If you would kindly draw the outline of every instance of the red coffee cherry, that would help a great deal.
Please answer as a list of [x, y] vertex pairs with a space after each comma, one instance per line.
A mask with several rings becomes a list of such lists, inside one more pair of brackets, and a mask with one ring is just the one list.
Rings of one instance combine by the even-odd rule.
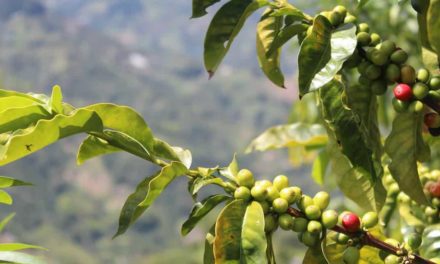
[[393, 90], [395, 98], [402, 101], [407, 101], [411, 99], [413, 95], [411, 87], [409, 85], [400, 83]]
[[346, 213], [345, 213], [342, 218], [342, 224], [345, 229], [350, 232], [355, 232], [360, 230], [360, 227], [361, 225], [359, 217], [355, 214], [350, 212]]
[[440, 197], [440, 182], [438, 182], [431, 184], [428, 188], [428, 189], [430, 193], [433, 197], [438, 197], [436, 198]]

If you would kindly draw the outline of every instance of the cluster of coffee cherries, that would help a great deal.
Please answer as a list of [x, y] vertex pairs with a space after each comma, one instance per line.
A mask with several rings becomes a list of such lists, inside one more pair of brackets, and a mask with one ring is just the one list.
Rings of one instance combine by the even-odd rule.
[[337, 233], [336, 241], [347, 246], [344, 255], [344, 262], [350, 264], [358, 263], [359, 257], [359, 248], [353, 244], [352, 239], [358, 233], [362, 230], [372, 228], [378, 224], [378, 216], [376, 212], [369, 212], [363, 215], [362, 219], [354, 213], [346, 211], [339, 215], [335, 210], [327, 209], [330, 201], [330, 195], [323, 191], [316, 193], [313, 197], [303, 194], [301, 189], [296, 186], [290, 186], [288, 177], [284, 175], [277, 175], [272, 182], [267, 180], [255, 181], [253, 174], [250, 170], [243, 169], [238, 172], [236, 178], [239, 186], [235, 189], [234, 198], [249, 201], [251, 200], [259, 202], [263, 209], [265, 216], [265, 232], [270, 233], [275, 231], [279, 228], [286, 230], [297, 232], [299, 240], [308, 247], [316, 246], [320, 241], [321, 234], [327, 230], [333, 229], [337, 225], [341, 226], [347, 234], [341, 233]]

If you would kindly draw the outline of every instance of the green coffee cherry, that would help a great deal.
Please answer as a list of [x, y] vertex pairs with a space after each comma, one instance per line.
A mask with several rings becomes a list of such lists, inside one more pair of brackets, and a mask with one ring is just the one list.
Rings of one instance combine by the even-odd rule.
[[[371, 63], [365, 60], [366, 61], [362, 61], [358, 66], [358, 71], [361, 75], [365, 75], [367, 67], [370, 65], [371, 65]], [[400, 72], [400, 69], [399, 70]]]
[[401, 262], [401, 258], [395, 255], [389, 255], [384, 259], [384, 263], [387, 264], [400, 264]]
[[417, 77], [416, 75], [417, 80], [424, 83], [428, 83], [428, 82], [430, 78], [430, 73], [427, 69], [423, 68], [421, 69], [419, 69], [417, 73]]
[[408, 54], [403, 50], [396, 50], [391, 54], [390, 58], [392, 62], [398, 64], [402, 64], [406, 62], [408, 58]]
[[363, 215], [361, 222], [362, 222], [363, 227], [368, 229], [373, 227], [377, 225], [378, 223], [378, 216], [376, 212], [367, 212], [367, 213]]
[[347, 247], [343, 254], [343, 262], [346, 264], [357, 264], [360, 258], [360, 253], [358, 248], [354, 247]]
[[370, 60], [376, 65], [381, 66], [387, 64], [388, 60], [388, 55], [384, 52], [380, 50], [373, 50], [371, 54]]
[[406, 65], [404, 65], [401, 69], [401, 82], [407, 84], [412, 84], [414, 83], [416, 79], [416, 75], [415, 70], [412, 66]]
[[273, 208], [274, 211], [278, 213], [285, 213], [287, 210], [289, 205], [287, 201], [285, 199], [281, 198], [276, 198], [273, 202], [272, 204]]
[[250, 200], [251, 196], [251, 192], [250, 191], [247, 187], [243, 186], [241, 186], [237, 188], [234, 193], [234, 198], [237, 199], [241, 199], [246, 201]]
[[365, 76], [364, 75], [360, 75], [358, 78], [358, 83], [363, 86], [370, 86], [371, 84], [371, 80]]
[[301, 239], [304, 244], [309, 247], [313, 247], [317, 244], [319, 240], [319, 236], [306, 231], [306, 232], [303, 233]]
[[322, 229], [322, 226], [320, 222], [313, 220], [309, 222], [307, 226], [307, 231], [313, 234], [317, 234], [321, 233]]
[[273, 181], [273, 186], [279, 191], [280, 191], [285, 188], [289, 186], [289, 180], [287, 176], [283, 175], [279, 175], [275, 177]]
[[323, 212], [321, 217], [321, 221], [325, 228], [330, 229], [334, 227], [337, 224], [338, 220], [338, 213], [334, 210], [327, 210]]
[[344, 20], [344, 16], [338, 12], [331, 12], [329, 15], [329, 20], [331, 24], [335, 27], [336, 27], [341, 24]]
[[288, 230], [292, 229], [292, 228], [294, 224], [294, 219], [288, 214], [283, 214], [279, 216], [278, 221], [279, 227], [284, 230]]
[[346, 24], [351, 23], [355, 23], [357, 22], [357, 18], [354, 16], [350, 14], [347, 14], [344, 20], [345, 25]]
[[300, 217], [299, 218], [295, 218], [293, 222], [292, 230], [296, 232], [303, 232], [307, 230], [308, 222], [308, 220], [304, 218]]
[[282, 189], [280, 192], [280, 197], [288, 201], [289, 205], [294, 203], [299, 199], [301, 194], [294, 188], [296, 187], [289, 187]]
[[414, 101], [410, 103], [409, 107], [409, 111], [415, 113], [421, 113], [423, 111], [424, 105], [422, 102], [418, 101]]
[[371, 87], [372, 90], [375, 95], [382, 95], [386, 93], [387, 89], [387, 84], [385, 80], [381, 79], [377, 79], [372, 82]]
[[413, 90], [413, 94], [417, 99], [421, 100], [427, 96], [429, 92], [429, 89], [427, 85], [423, 83], [419, 82], [415, 84], [412, 89]]
[[327, 192], [321, 191], [317, 193], [316, 193], [314, 197], [313, 198], [313, 203], [319, 207], [321, 211], [327, 208], [329, 204], [330, 200], [330, 196]]
[[370, 44], [371, 40], [371, 39], [370, 35], [366, 32], [360, 32], [356, 35], [358, 43], [361, 46], [368, 46]]
[[368, 33], [370, 29], [368, 24], [366, 23], [360, 23], [358, 26], [358, 32], [364, 32]]
[[406, 242], [410, 248], [410, 249], [415, 250], [417, 250], [420, 246], [422, 242], [422, 238], [420, 234], [414, 233], [412, 233], [406, 236]]
[[251, 192], [252, 197], [257, 201], [262, 201], [266, 200], [268, 194], [267, 189], [266, 187], [259, 185], [254, 185], [256, 186], [252, 187]]
[[378, 45], [381, 41], [381, 39], [380, 35], [379, 35], [376, 33], [372, 33], [370, 34], [371, 40], [371, 41], [370, 45], [374, 46]]
[[309, 205], [309, 206], [305, 208], [305, 214], [308, 219], [313, 220], [319, 219], [321, 215], [321, 210], [318, 206], [313, 204], [314, 205]]
[[267, 198], [266, 198], [269, 202], [273, 202], [276, 199], [280, 197], [279, 191], [273, 186], [271, 186], [267, 188]]
[[430, 90], [428, 94], [429, 97], [435, 100], [440, 100], [440, 91], [432, 90]]
[[410, 203], [411, 199], [409, 196], [402, 192], [400, 192], [397, 197], [398, 201], [401, 203]]
[[388, 194], [389, 196], [393, 196], [395, 197], [400, 191], [400, 189], [397, 183], [394, 183], [390, 185], [388, 189]]
[[347, 11], [346, 7], [341, 5], [336, 5], [338, 6], [334, 7], [333, 12], [336, 12], [340, 14], [344, 17], [346, 17], [347, 13]]
[[246, 169], [241, 169], [238, 173], [236, 177], [237, 181], [240, 186], [244, 186], [250, 188], [254, 185], [255, 181], [253, 175], [253, 174], [250, 170]]
[[348, 238], [350, 237], [342, 233], [338, 233], [337, 240], [336, 242], [339, 244], [347, 244], [350, 238]]
[[430, 88], [433, 90], [439, 90], [440, 88], [440, 77], [432, 77], [429, 83]]
[[389, 64], [386, 69], [385, 75], [386, 75], [387, 80], [393, 83], [399, 81], [401, 75], [401, 71], [399, 67], [395, 64]]
[[425, 215], [429, 217], [433, 217], [438, 215], [438, 210], [437, 208], [433, 208], [428, 206], [428, 207], [425, 208]]
[[264, 215], [265, 214], [269, 213], [270, 209], [270, 204], [266, 201], [261, 201], [259, 202], [263, 210]]
[[395, 98], [393, 98], [392, 101], [393, 107], [396, 112], [401, 113], [402, 113], [408, 110], [409, 106], [409, 102], [405, 101], [402, 101]]
[[394, 42], [389, 40], [386, 40], [381, 43], [380, 50], [386, 54], [386, 56], [388, 56], [392, 54], [395, 51], [396, 47], [395, 43]]
[[304, 195], [303, 194], [299, 200], [298, 199], [297, 205], [300, 210], [303, 211], [305, 210], [305, 208], [311, 205], [313, 205], [313, 200], [310, 196]]
[[358, 50], [356, 49], [355, 49], [352, 55], [346, 62], [345, 60], [344, 67], [347, 68], [352, 68], [356, 67], [361, 63], [362, 59], [362, 58], [359, 54]]
[[267, 187], [273, 186], [271, 182], [268, 180], [260, 180], [255, 182], [255, 186], [260, 186], [264, 188], [269, 188]]
[[374, 80], [380, 77], [381, 73], [381, 68], [375, 65], [371, 65], [367, 67], [366, 71], [366, 75], [370, 80]]
[[265, 228], [264, 228], [266, 233], [269, 233], [275, 231], [278, 227], [278, 222], [275, 216], [271, 214], [269, 214], [265, 216]]

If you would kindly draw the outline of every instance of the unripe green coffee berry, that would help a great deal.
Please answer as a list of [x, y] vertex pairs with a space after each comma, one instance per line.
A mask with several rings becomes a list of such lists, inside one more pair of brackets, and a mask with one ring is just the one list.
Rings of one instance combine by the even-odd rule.
[[237, 199], [242, 199], [246, 201], [250, 200], [251, 196], [251, 192], [250, 191], [247, 187], [243, 186], [241, 186], [237, 188], [234, 193], [234, 198]]
[[334, 7], [333, 11], [336, 12], [337, 12], [343, 16], [344, 17], [346, 17], [347, 13], [347, 11], [346, 7], [341, 5], [336, 5], [338, 6]]
[[356, 67], [361, 63], [362, 59], [362, 58], [359, 54], [358, 50], [356, 49], [355, 49], [352, 55], [348, 60], [344, 62], [344, 67], [347, 68], [352, 68]]
[[313, 203], [319, 207], [321, 211], [327, 208], [329, 204], [330, 200], [330, 196], [327, 192], [321, 191], [317, 193], [316, 193], [314, 197], [313, 198]]
[[431, 202], [432, 202], [433, 206], [438, 207], [440, 207], [440, 199], [436, 197], [434, 197]]
[[300, 217], [296, 218], [295, 218], [293, 222], [292, 230], [296, 232], [303, 232], [307, 230], [308, 222], [308, 220], [304, 218]]
[[347, 244], [350, 238], [348, 238], [350, 237], [342, 233], [338, 233], [337, 241], [335, 241], [339, 244]]
[[309, 222], [307, 226], [307, 231], [313, 234], [317, 234], [321, 233], [322, 229], [322, 226], [320, 222], [313, 220]]
[[271, 186], [267, 188], [267, 198], [266, 198], [269, 202], [273, 202], [276, 199], [280, 197], [279, 191], [273, 186]]
[[347, 247], [343, 254], [343, 262], [346, 264], [357, 264], [360, 258], [360, 253], [358, 248], [354, 247]]
[[420, 234], [415, 233], [411, 233], [405, 237], [406, 241], [406, 242], [410, 248], [410, 249], [415, 250], [417, 250], [420, 246], [422, 242], [422, 238]]
[[377, 79], [372, 82], [371, 87], [372, 90], [375, 95], [382, 95], [386, 93], [387, 89], [387, 82], [385, 80], [381, 79]]
[[416, 75], [417, 80], [424, 83], [428, 83], [428, 82], [430, 78], [430, 73], [427, 69], [423, 68], [417, 71], [417, 77]]
[[345, 25], [346, 24], [351, 23], [355, 23], [357, 22], [357, 18], [354, 16], [350, 14], [347, 14], [344, 20]]
[[271, 182], [268, 180], [260, 180], [255, 182], [255, 186], [260, 186], [264, 188], [268, 188], [268, 187], [272, 186], [272, 182]]
[[366, 75], [370, 80], [374, 80], [380, 77], [381, 73], [381, 68], [375, 65], [370, 65], [366, 70]]
[[412, 84], [414, 83], [416, 79], [416, 75], [415, 70], [412, 66], [406, 65], [404, 65], [401, 69], [401, 82], [407, 84]]
[[391, 54], [390, 58], [392, 62], [398, 64], [402, 64], [406, 62], [408, 58], [408, 54], [403, 50], [396, 50]]
[[305, 214], [308, 219], [313, 220], [319, 219], [321, 215], [321, 210], [318, 206], [313, 204], [305, 208]]
[[424, 105], [422, 102], [418, 101], [413, 101], [415, 102], [411, 102], [409, 106], [409, 111], [415, 113], [421, 113], [423, 111]]
[[250, 188], [252, 188], [255, 182], [253, 175], [253, 174], [250, 170], [246, 169], [241, 169], [238, 173], [236, 177], [237, 181], [240, 186], [244, 186]]
[[330, 229], [334, 227], [337, 224], [338, 220], [338, 213], [334, 210], [327, 210], [323, 212], [321, 217], [321, 221], [325, 228]]
[[338, 12], [334, 12], [334, 11], [329, 14], [329, 20], [331, 24], [335, 27], [336, 27], [341, 24], [344, 20], [344, 16]]
[[368, 33], [370, 29], [368, 24], [366, 23], [360, 23], [358, 26], [358, 32], [364, 32]]
[[382, 51], [380, 50], [373, 50], [371, 54], [370, 60], [376, 65], [381, 66], [382, 66], [388, 63], [388, 55]]
[[406, 204], [411, 202], [411, 198], [409, 196], [402, 192], [399, 193], [397, 198], [400, 203], [404, 203]]
[[376, 212], [367, 212], [367, 213], [363, 215], [361, 222], [362, 222], [363, 227], [368, 229], [373, 227], [377, 225], [378, 223], [378, 216]]
[[388, 195], [391, 196], [396, 196], [400, 191], [400, 189], [397, 183], [394, 183], [390, 185], [388, 189]]
[[401, 258], [395, 255], [389, 255], [384, 259], [384, 263], [387, 264], [400, 264], [401, 262]]
[[289, 180], [287, 176], [283, 175], [279, 175], [275, 177], [273, 181], [273, 186], [279, 191], [280, 191], [285, 188], [289, 186]]
[[305, 208], [311, 205], [313, 205], [313, 200], [310, 196], [306, 195], [302, 195], [300, 199], [298, 200], [297, 205], [300, 210], [303, 211], [305, 210]]
[[370, 45], [374, 46], [378, 45], [381, 41], [381, 39], [380, 35], [379, 35], [376, 33], [372, 33], [370, 34], [371, 40], [371, 41]]
[[274, 200], [272, 204], [273, 208], [274, 211], [278, 213], [285, 213], [287, 211], [288, 207], [289, 206], [287, 201], [285, 199], [281, 198], [278, 198]]
[[296, 191], [297, 190], [293, 187], [289, 187], [282, 189], [280, 192], [280, 197], [288, 201], [289, 205], [295, 203], [300, 197], [300, 193]]
[[265, 228], [264, 228], [266, 233], [269, 233], [275, 231], [278, 227], [278, 223], [277, 219], [274, 215], [270, 214], [269, 214], [265, 216]]
[[425, 209], [425, 215], [429, 217], [433, 217], [438, 215], [438, 210], [437, 208], [427, 207]]
[[281, 229], [285, 230], [289, 230], [292, 229], [294, 223], [294, 219], [288, 214], [281, 214], [278, 219], [278, 223]]
[[386, 69], [385, 75], [386, 75], [387, 80], [394, 83], [399, 81], [401, 75], [401, 71], [399, 67], [395, 64], [389, 64]]
[[264, 215], [265, 214], [269, 213], [270, 209], [270, 205], [271, 206], [267, 201], [261, 201], [259, 202], [263, 210]]
[[319, 236], [306, 231], [302, 235], [302, 241], [305, 245], [309, 247], [313, 247], [317, 244], [319, 240]]
[[268, 191], [267, 193], [267, 188], [264, 187], [260, 185], [255, 185], [257, 186], [252, 187], [251, 192], [252, 197], [257, 201], [264, 201], [267, 197]]
[[394, 42], [389, 40], [386, 40], [381, 43], [380, 50], [384, 52], [387, 56], [391, 55], [396, 49], [396, 46]]
[[[364, 61], [362, 61], [358, 66], [358, 71], [361, 75], [365, 75], [367, 67], [372, 64], [366, 60]], [[400, 73], [400, 69], [399, 67], [399, 71]]]
[[371, 39], [370, 35], [366, 32], [360, 32], [356, 35], [358, 43], [361, 46], [368, 46], [370, 44], [371, 40]]
[[435, 90], [439, 90], [440, 88], [440, 77], [432, 77], [429, 83], [430, 89]]
[[401, 113], [402, 113], [408, 110], [409, 106], [409, 102], [405, 101], [402, 101], [395, 98], [392, 99], [393, 108], [394, 108], [396, 112]]
[[424, 99], [428, 94], [429, 93], [429, 89], [427, 85], [423, 83], [419, 82], [412, 87], [414, 97], [420, 100]]
[[365, 76], [364, 75], [360, 75], [358, 78], [358, 83], [362, 86], [370, 86], [371, 84], [371, 80]]

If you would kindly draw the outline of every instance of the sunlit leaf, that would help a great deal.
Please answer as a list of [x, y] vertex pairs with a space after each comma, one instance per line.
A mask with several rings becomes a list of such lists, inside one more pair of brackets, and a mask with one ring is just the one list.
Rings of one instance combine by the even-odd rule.
[[4, 176], [0, 176], [0, 188], [6, 188], [16, 186], [27, 186], [32, 185], [34, 184], [30, 183], [19, 180], [12, 178]]
[[438, 225], [433, 225], [427, 226], [424, 230], [422, 238], [422, 244], [420, 248], [420, 254], [426, 258], [439, 258], [440, 256], [440, 224], [436, 224]]
[[393, 121], [392, 130], [385, 143], [385, 151], [391, 159], [389, 169], [393, 177], [399, 185], [400, 189], [412, 198], [412, 199], [420, 204], [428, 205], [428, 201], [424, 194], [422, 185], [420, 181], [417, 166], [417, 161], [425, 161], [429, 159], [430, 153], [429, 147], [424, 143], [422, 136], [423, 114], [406, 113], [399, 113]]
[[63, 101], [62, 103], [63, 97], [62, 92], [60, 86], [56, 85], [53, 88], [51, 97], [49, 101], [49, 107], [52, 113], [63, 113]]
[[122, 150], [118, 148], [111, 145], [106, 141], [97, 137], [89, 135], [81, 144], [78, 150], [77, 157], [77, 164], [80, 165], [89, 159], [102, 155], [110, 154], [116, 152], [117, 152]]
[[220, 169], [220, 174], [225, 177], [234, 182], [238, 181], [235, 178], [238, 173], [239, 169], [239, 166], [236, 158], [236, 154], [234, 154], [234, 156], [231, 162], [227, 167]]
[[13, 203], [13, 198], [5, 191], [0, 189], [0, 203], [10, 205]]
[[0, 251], [14, 251], [28, 249], [33, 249], [48, 250], [44, 248], [39, 246], [27, 244], [19, 243], [0, 243]]
[[118, 230], [114, 237], [116, 237], [122, 234], [141, 216], [172, 181], [177, 177], [184, 174], [188, 169], [180, 162], [172, 162], [172, 163], [164, 167], [154, 175], [145, 179], [139, 183], [134, 193], [131, 194], [127, 199], [120, 213]]
[[207, 14], [206, 9], [211, 6], [220, 1], [221, 0], [193, 0], [192, 3], [192, 17], [190, 18], [196, 18], [201, 17]]
[[280, 48], [287, 42], [297, 35], [307, 30], [308, 26], [304, 24], [292, 24], [288, 26], [281, 29], [272, 42], [268, 51], [267, 52], [266, 56], [272, 56], [273, 53], [279, 51]]
[[280, 66], [280, 49], [273, 51], [268, 56], [268, 52], [272, 45], [272, 44], [279, 32], [283, 24], [283, 17], [276, 17], [270, 16], [272, 9], [267, 9], [261, 18], [257, 25], [256, 42], [257, 57], [259, 62], [260, 67], [263, 71], [266, 76], [276, 85], [284, 88], [284, 77], [281, 71]]
[[235, 200], [229, 204], [222, 210], [217, 219], [216, 224], [214, 247], [215, 264], [240, 263], [242, 258], [241, 253], [241, 236], [243, 220], [246, 211], [247, 203], [243, 200]]
[[14, 108], [9, 108], [1, 112], [0, 113], [0, 133], [3, 133], [16, 130], [25, 128], [35, 124], [38, 121], [42, 119], [48, 119], [53, 117], [42, 105], [31, 105], [26, 107]]
[[191, 194], [196, 194], [204, 187], [211, 184], [220, 185], [220, 187], [223, 183], [223, 180], [220, 178], [214, 177], [210, 177], [202, 178], [198, 177], [193, 183], [193, 185], [191, 189]]
[[217, 195], [213, 195], [208, 197], [202, 201], [198, 203], [195, 204], [190, 214], [188, 219], [183, 223], [181, 230], [181, 234], [184, 236], [188, 234], [195, 227], [199, 221], [205, 217], [209, 212], [219, 204], [231, 198], [231, 197], [225, 195], [221, 195], [219, 194]]
[[268, 4], [267, 0], [231, 0], [221, 7], [214, 16], [209, 26], [205, 37], [204, 52], [205, 69], [212, 75], [217, 69], [233, 42], [233, 41], [243, 26], [247, 18], [256, 10]]
[[242, 229], [241, 234], [241, 245], [243, 256], [244, 254], [245, 263], [254, 264], [266, 264], [267, 262], [266, 249], [267, 251], [267, 243], [266, 236], [264, 228], [265, 227], [264, 214], [263, 210], [259, 202], [254, 201], [247, 206], [245, 215], [244, 216]]
[[175, 147], [170, 145], [166, 142], [157, 138], [154, 138], [153, 151], [153, 155], [158, 158], [161, 158], [172, 161], [180, 161], [189, 169], [192, 163], [192, 156], [190, 151], [179, 147]]
[[329, 157], [327, 152], [325, 151], [321, 151], [318, 155], [313, 163], [312, 170], [312, 177], [315, 181], [317, 183], [321, 185], [324, 183], [324, 179], [326, 174], [327, 168], [329, 164]]
[[16, 213], [12, 213], [10, 214], [1, 220], [0, 225], [0, 232], [2, 232], [7, 224], [14, 218], [15, 214]]
[[2, 261], [6, 263], [10, 263], [29, 264], [45, 264], [46, 262], [39, 258], [25, 253], [12, 251], [4, 251], [0, 252], [0, 261]]

